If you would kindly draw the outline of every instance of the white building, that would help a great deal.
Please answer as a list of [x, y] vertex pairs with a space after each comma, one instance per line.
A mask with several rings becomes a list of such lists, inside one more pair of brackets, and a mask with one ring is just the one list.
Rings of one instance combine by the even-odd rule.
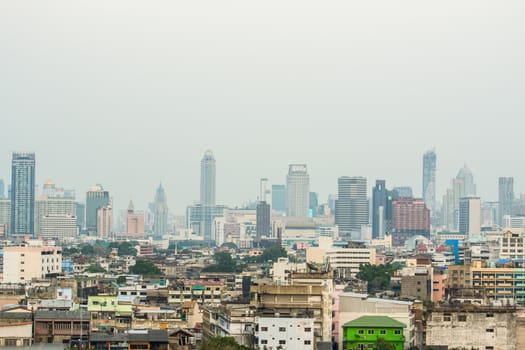
[[307, 166], [304, 164], [289, 164], [289, 171], [287, 177], [287, 215], [293, 217], [309, 217], [309, 193], [310, 189], [309, 182], [309, 175], [307, 172]]
[[35, 278], [37, 279], [42, 278], [49, 274], [56, 274], [61, 272], [62, 258], [62, 252], [60, 247], [38, 246], [12, 246], [3, 248], [4, 261], [3, 272], [3, 283], [24, 283], [29, 282]]
[[281, 349], [291, 349], [314, 350], [314, 318], [289, 318], [267, 317], [255, 317], [254, 345], [260, 349], [266, 349], [270, 350]]
[[41, 218], [41, 234], [43, 239], [46, 240], [54, 239], [63, 240], [72, 239], [77, 236], [77, 217], [69, 215], [47, 215]]
[[[36, 199], [35, 204], [35, 236], [43, 234], [43, 222], [47, 216], [68, 216], [76, 218], [76, 203], [74, 199], [68, 198], [60, 198], [58, 197], [48, 198], [44, 196]], [[47, 220], [47, 229], [49, 229], [51, 221]]]
[[504, 215], [503, 218], [503, 226], [504, 228], [515, 229], [525, 229], [525, 216], [516, 216]]
[[470, 237], [479, 236], [481, 233], [481, 201], [479, 197], [465, 197], [460, 199], [459, 204], [459, 233], [466, 234]]
[[100, 238], [107, 238], [111, 236], [112, 226], [112, 206], [105, 206], [97, 209], [97, 236]]
[[334, 272], [334, 277], [339, 278], [347, 278], [355, 276], [359, 271], [359, 266], [362, 264], [376, 264], [376, 252], [375, 248], [334, 247], [328, 248], [318, 247], [308, 248], [306, 254], [306, 258], [308, 262], [322, 264], [329, 263]]
[[517, 230], [522, 232], [519, 232], [507, 230], [499, 240], [499, 259], [521, 260], [525, 260], [525, 235], [523, 230]]

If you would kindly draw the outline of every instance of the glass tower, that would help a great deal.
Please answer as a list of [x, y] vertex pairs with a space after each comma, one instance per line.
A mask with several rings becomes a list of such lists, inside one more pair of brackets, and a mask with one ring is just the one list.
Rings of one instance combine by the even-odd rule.
[[14, 152], [12, 156], [12, 163], [11, 212], [11, 235], [34, 235], [34, 219], [35, 197], [35, 153], [18, 153]]

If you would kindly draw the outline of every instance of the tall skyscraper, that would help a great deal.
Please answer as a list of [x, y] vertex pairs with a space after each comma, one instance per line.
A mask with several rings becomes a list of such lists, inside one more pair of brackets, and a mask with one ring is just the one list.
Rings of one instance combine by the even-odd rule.
[[423, 170], [422, 193], [423, 199], [427, 207], [433, 215], [435, 211], [436, 183], [436, 155], [435, 150], [428, 150], [423, 156]]
[[216, 203], [216, 161], [213, 154], [211, 150], [207, 150], [204, 155], [201, 161], [201, 174], [200, 197], [200, 204], [207, 206], [214, 206]]
[[475, 196], [476, 196], [477, 189], [476, 191], [476, 185], [474, 182], [473, 174], [471, 170], [466, 166], [468, 165], [464, 165], [459, 171], [457, 177], [456, 175], [456, 179], [462, 179], [463, 181], [463, 193], [461, 193], [462, 197]]
[[108, 206], [101, 207], [97, 209], [97, 236], [102, 239], [111, 237], [112, 229], [112, 209], [111, 205], [106, 205]]
[[86, 213], [85, 211], [86, 228], [89, 234], [93, 235], [93, 234], [97, 233], [97, 226], [98, 218], [97, 213], [99, 208], [105, 207], [109, 205], [110, 201], [109, 192], [104, 190], [100, 183], [95, 186], [91, 187], [89, 191], [87, 191], [86, 196]]
[[309, 175], [307, 171], [307, 166], [304, 164], [291, 164], [289, 167], [289, 171], [287, 177], [287, 214], [291, 217], [309, 217]]
[[272, 202], [271, 206], [274, 211], [285, 212], [287, 211], [286, 206], [287, 208], [287, 194], [286, 185], [272, 185]]
[[4, 198], [5, 196], [5, 189], [4, 180], [2, 179], [0, 179], [0, 198]]
[[47, 227], [48, 231], [53, 229], [49, 225], [54, 222], [55, 222], [61, 225], [66, 222], [69, 230], [65, 236], [76, 236], [76, 224], [74, 224], [72, 229], [70, 223], [73, 219], [76, 223], [76, 204], [75, 199], [55, 197], [39, 196], [35, 202], [35, 236], [43, 234], [43, 222], [46, 217], [53, 216], [53, 219], [47, 219], [48, 225]]
[[318, 215], [318, 209], [319, 205], [318, 200], [318, 194], [315, 192], [310, 192], [309, 195], [309, 215], [312, 217], [314, 217]]
[[272, 189], [270, 185], [269, 180], [266, 178], [261, 178], [260, 181], [260, 194], [259, 201], [264, 202], [265, 202], [270, 205], [272, 202]]
[[263, 201], [262, 201], [257, 204], [256, 213], [256, 233], [257, 241], [260, 241], [262, 237], [269, 237], [271, 233], [271, 222], [270, 205]]
[[404, 197], [406, 198], [410, 198], [414, 197], [412, 188], [408, 186], [401, 186], [399, 187], [395, 187], [394, 186], [393, 191], [397, 192], [398, 197], [400, 198]]
[[383, 237], [385, 233], [389, 233], [391, 228], [392, 214], [392, 201], [397, 199], [399, 196], [397, 190], [391, 191], [387, 190], [385, 180], [377, 180], [372, 192], [372, 238], [378, 238]]
[[163, 186], [162, 188], [162, 183], [160, 183], [156, 191], [154, 202], [154, 215], [153, 234], [154, 238], [159, 239], [165, 234], [167, 233], [168, 227], [168, 211], [167, 200]]
[[499, 203], [499, 225], [502, 226], [503, 224], [503, 216], [508, 215], [513, 215], [514, 193], [514, 187], [513, 185], [514, 181], [514, 177], [500, 177], [499, 180], [499, 199], [498, 197]]
[[83, 203], [77, 202], [76, 205], [77, 223], [78, 231], [81, 232], [85, 229], [85, 219], [86, 205]]
[[369, 222], [369, 202], [367, 196], [367, 180], [363, 177], [352, 177], [344, 176], [338, 178], [338, 198], [335, 202], [335, 223], [338, 225], [340, 234], [347, 237], [353, 232], [360, 232], [363, 225], [367, 225]]
[[11, 202], [9, 199], [5, 198], [0, 198], [0, 236], [4, 236], [3, 239], [10, 232], [9, 228], [11, 224]]
[[145, 218], [143, 213], [136, 213], [132, 201], [130, 201], [127, 212], [126, 232], [125, 236], [128, 238], [134, 238], [143, 239], [145, 232]]
[[14, 152], [12, 156], [12, 171], [11, 204], [11, 225], [10, 230], [13, 235], [34, 235], [35, 183], [35, 153], [18, 153]]
[[481, 201], [479, 197], [464, 197], [460, 199], [459, 208], [459, 232], [463, 234], [467, 234], [469, 237], [478, 236], [481, 234]]

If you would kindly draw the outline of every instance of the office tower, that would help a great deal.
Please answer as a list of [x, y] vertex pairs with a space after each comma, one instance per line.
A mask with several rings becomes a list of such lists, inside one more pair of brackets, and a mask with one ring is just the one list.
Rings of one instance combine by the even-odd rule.
[[476, 196], [476, 184], [475, 186], [473, 175], [470, 169], [465, 165], [459, 171], [457, 177], [456, 175], [456, 179], [462, 179], [463, 187], [461, 195], [462, 197], [475, 196]]
[[314, 217], [317, 216], [318, 212], [318, 205], [319, 207], [318, 200], [318, 194], [315, 192], [310, 192], [309, 195], [309, 215], [310, 217]]
[[187, 207], [187, 228], [191, 229], [196, 235], [202, 236], [204, 240], [209, 241], [213, 240], [212, 230], [213, 232], [213, 223], [215, 218], [223, 216], [224, 211], [226, 207], [222, 205], [206, 206], [199, 204]]
[[77, 225], [77, 217], [67, 214], [66, 215], [62, 214], [61, 215], [55, 214], [44, 215], [40, 220], [40, 229], [39, 234], [43, 240], [56, 240], [63, 241], [70, 240], [74, 239], [77, 235], [78, 230]]
[[259, 201], [264, 202], [265, 202], [270, 205], [272, 202], [272, 187], [274, 186], [270, 186], [269, 180], [266, 178], [261, 178], [260, 181], [260, 194]]
[[201, 161], [201, 174], [200, 197], [200, 204], [207, 206], [211, 206], [215, 205], [216, 197], [216, 162], [213, 154], [211, 150], [207, 150], [204, 155]]
[[492, 227], [498, 225], [499, 215], [498, 217], [499, 203], [495, 201], [491, 201], [493, 202], [484, 202], [482, 203], [481, 214], [482, 218], [481, 223], [482, 226], [487, 227]]
[[77, 202], [76, 204], [77, 224], [77, 225], [79, 232], [83, 231], [85, 228], [85, 213], [86, 207], [84, 203]]
[[[76, 222], [76, 203], [74, 199], [55, 197], [49, 198], [45, 196], [39, 196], [35, 202], [35, 217], [34, 222], [35, 232], [35, 236], [42, 235], [42, 224], [45, 217], [54, 216], [54, 220], [48, 219], [47, 222], [50, 225], [53, 220], [61, 224], [63, 224], [58, 217], [63, 217], [63, 220], [69, 222], [73, 217]], [[50, 230], [53, 229], [49, 226], [46, 228]], [[76, 228], [74, 232], [76, 236]]]
[[101, 185], [96, 185], [89, 190], [86, 194], [86, 210], [85, 212], [86, 228], [89, 234], [93, 234], [97, 232], [97, 213], [98, 209], [109, 205], [110, 203], [109, 192], [104, 190]]
[[262, 201], [257, 204], [256, 213], [256, 233], [257, 241], [260, 241], [262, 237], [269, 237], [271, 232], [271, 225], [270, 206], [267, 202]]
[[409, 198], [413, 198], [413, 191], [411, 187], [407, 186], [402, 186], [398, 187], [394, 187], [393, 190], [393, 191], [397, 192], [397, 196], [400, 198], [404, 198], [402, 197]]
[[478, 236], [481, 234], [481, 201], [479, 197], [464, 197], [460, 199], [459, 210], [459, 232], [463, 234], [467, 234], [469, 237]]
[[5, 198], [5, 189], [4, 180], [2, 179], [0, 179], [0, 198]]
[[360, 232], [363, 225], [367, 225], [369, 222], [369, 202], [367, 196], [367, 182], [365, 177], [352, 177], [344, 176], [338, 178], [338, 198], [335, 202], [335, 222], [342, 236], [347, 236], [353, 232]]
[[35, 153], [18, 153], [14, 152], [12, 156], [12, 172], [11, 205], [11, 225], [10, 230], [13, 235], [34, 235], [35, 180]]
[[[372, 238], [383, 238], [385, 233], [389, 233], [391, 229], [392, 213], [392, 202], [400, 197], [396, 190], [391, 191], [387, 190], [385, 180], [377, 180], [372, 192]], [[408, 190], [407, 192], [404, 194], [408, 194]]]
[[130, 201], [127, 212], [126, 233], [126, 238], [134, 238], [143, 239], [145, 234], [144, 214], [135, 212], [133, 203]]
[[44, 184], [42, 190], [42, 195], [47, 197], [52, 198], [56, 196], [57, 194], [57, 189], [55, 183], [51, 180], [47, 180]]
[[422, 193], [423, 199], [426, 204], [428, 209], [433, 213], [435, 209], [436, 173], [436, 155], [435, 150], [429, 150], [424, 154], [423, 159], [423, 182]]
[[309, 217], [309, 176], [307, 172], [307, 166], [304, 164], [291, 164], [289, 167], [289, 171], [287, 177], [287, 215], [291, 217]]
[[508, 215], [512, 215], [512, 212], [514, 200], [514, 191], [513, 187], [514, 177], [500, 177], [499, 180], [499, 198], [498, 196], [499, 202], [499, 220], [498, 222], [500, 226], [503, 224], [503, 216]]
[[11, 222], [10, 218], [11, 216], [11, 202], [9, 199], [5, 198], [0, 198], [0, 236], [1, 236], [5, 237], [10, 232], [9, 229]]
[[286, 208], [287, 204], [287, 193], [286, 186], [284, 185], [272, 185], [272, 201], [272, 205], [271, 206], [274, 211], [285, 212], [288, 210]]
[[329, 194], [327, 199], [327, 203], [329, 208], [331, 212], [335, 214], [335, 208], [336, 202], [338, 198], [337, 194]]
[[160, 239], [163, 235], [167, 233], [168, 229], [167, 225], [168, 217], [168, 211], [167, 200], [163, 186], [162, 188], [162, 183], [160, 183], [158, 188], [157, 188], [154, 200], [154, 214], [153, 235], [155, 239]]
[[110, 238], [112, 230], [112, 209], [110, 205], [106, 205], [108, 206], [101, 207], [97, 209], [97, 236], [100, 238]]
[[401, 246], [405, 244], [406, 240], [413, 236], [420, 235], [426, 236], [428, 239], [430, 236], [430, 212], [425, 203], [422, 199], [406, 198], [400, 198], [392, 202], [392, 244], [395, 246]]

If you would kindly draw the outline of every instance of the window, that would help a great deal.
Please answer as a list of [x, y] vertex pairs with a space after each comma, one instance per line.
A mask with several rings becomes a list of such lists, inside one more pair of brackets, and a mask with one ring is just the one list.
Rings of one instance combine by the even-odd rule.
[[364, 330], [360, 329], [358, 330], [358, 334], [361, 334], [359, 335], [364, 334]]
[[466, 322], [467, 320], [467, 316], [465, 315], [458, 315], [458, 321], [461, 322]]
[[281, 345], [285, 345], [286, 344], [286, 340], [279, 340], [279, 344]]
[[261, 327], [261, 331], [268, 331], [268, 327]]
[[487, 312], [486, 317], [494, 317], [494, 314], [492, 313], [488, 313]]
[[309, 340], [305, 340], [304, 343], [304, 345], [311, 345], [311, 341]]
[[448, 322], [446, 321], [450, 322], [451, 320], [451, 314], [449, 313], [444, 313], [443, 321]]
[[385, 335], [386, 334], [386, 330], [380, 330], [380, 335]]
[[401, 333], [401, 331], [399, 330], [394, 330], [394, 334], [396, 335], [400, 335]]
[[494, 347], [492, 346], [487, 346], [486, 345], [485, 350], [494, 350]]
[[261, 344], [268, 344], [268, 341], [266, 339], [262, 339], [261, 342]]
[[279, 332], [286, 332], [286, 327], [279, 327]]
[[494, 333], [494, 329], [490, 328], [485, 330], [487, 331], [485, 332], [490, 333]]
[[311, 332], [311, 328], [309, 327], [305, 327], [304, 330], [306, 332]]
[[374, 334], [374, 330], [372, 329], [370, 329], [367, 331], [368, 335], [373, 335]]

